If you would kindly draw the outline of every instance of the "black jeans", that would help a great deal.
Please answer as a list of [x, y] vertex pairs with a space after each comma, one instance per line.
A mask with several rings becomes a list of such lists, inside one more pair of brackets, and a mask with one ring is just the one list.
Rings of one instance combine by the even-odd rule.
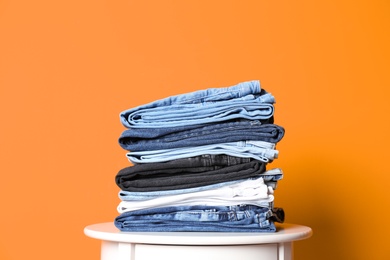
[[258, 176], [266, 170], [265, 163], [254, 159], [237, 157], [225, 155], [201, 155], [199, 156], [173, 160], [167, 162], [157, 163], [139, 164], [121, 169], [114, 178], [116, 183], [123, 191], [148, 191], [167, 190], [191, 188], [224, 182], [255, 177], [260, 177]]

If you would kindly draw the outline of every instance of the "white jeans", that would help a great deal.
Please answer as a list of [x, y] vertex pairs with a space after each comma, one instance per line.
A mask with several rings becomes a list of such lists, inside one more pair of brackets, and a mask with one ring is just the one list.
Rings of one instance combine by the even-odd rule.
[[160, 196], [153, 199], [132, 201], [121, 201], [117, 208], [118, 212], [122, 213], [142, 209], [172, 206], [189, 206], [194, 205], [215, 206], [224, 205], [222, 206], [245, 205], [254, 205], [262, 207], [269, 207], [270, 203], [274, 201], [273, 189], [265, 184], [263, 178], [258, 178], [254, 180], [250, 180], [214, 189], [190, 193], [164, 196]]

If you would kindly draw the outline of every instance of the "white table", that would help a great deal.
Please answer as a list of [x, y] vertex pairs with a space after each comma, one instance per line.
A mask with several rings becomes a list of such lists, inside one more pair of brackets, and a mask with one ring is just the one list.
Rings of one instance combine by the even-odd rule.
[[293, 259], [293, 241], [309, 238], [312, 234], [311, 228], [304, 226], [284, 223], [276, 225], [278, 230], [274, 233], [229, 233], [207, 232], [122, 232], [117, 229], [112, 222], [102, 223], [85, 226], [84, 233], [88, 236], [102, 241], [101, 248], [101, 260], [150, 260], [154, 259], [171, 260], [206, 260], [210, 259], [215, 260], [235, 260], [239, 259], [252, 260], [288, 260]]

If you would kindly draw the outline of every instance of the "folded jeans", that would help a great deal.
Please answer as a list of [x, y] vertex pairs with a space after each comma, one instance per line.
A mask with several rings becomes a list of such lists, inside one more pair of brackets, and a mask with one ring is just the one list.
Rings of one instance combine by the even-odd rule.
[[151, 102], [140, 106], [122, 111], [119, 116], [122, 124], [128, 128], [179, 127], [189, 125], [200, 125], [215, 122], [221, 122], [236, 119], [261, 120], [268, 119], [273, 116], [275, 99], [272, 95], [260, 87], [259, 81], [248, 81], [230, 87], [220, 88], [211, 88], [169, 97]]
[[127, 153], [126, 156], [130, 162], [135, 164], [140, 163], [147, 163], [164, 162], [179, 159], [198, 156], [203, 154], [214, 155], [222, 154], [237, 157], [252, 158], [267, 163], [271, 162], [278, 157], [278, 150], [275, 150], [275, 144], [261, 141], [246, 140], [248, 141], [242, 141], [226, 143], [219, 143], [190, 147], [184, 147], [171, 149], [144, 151], [132, 151]]
[[219, 183], [184, 189], [162, 190], [152, 191], [136, 192], [120, 190], [118, 194], [119, 199], [124, 201], [147, 200], [153, 199], [162, 196], [169, 196], [183, 194], [191, 193], [210, 190], [231, 185], [236, 185], [245, 181], [260, 178], [262, 178], [267, 186], [271, 186], [274, 190], [275, 189], [277, 181], [282, 180], [283, 176], [282, 169], [278, 168], [274, 168], [266, 171], [260, 175], [258, 175], [262, 177], [243, 179], [233, 181], [225, 182], [219, 182]]
[[276, 213], [269, 208], [250, 205], [222, 206], [198, 206], [193, 206], [165, 207], [133, 211], [123, 213], [116, 217], [114, 223], [117, 228], [122, 231], [145, 232], [175, 232], [179, 231], [194, 232], [275, 232], [276, 228], [272, 219]]
[[147, 191], [166, 190], [190, 188], [230, 181], [255, 177], [259, 177], [265, 170], [265, 163], [260, 161], [249, 158], [243, 158], [224, 155], [201, 155], [199, 156], [158, 163], [138, 164], [124, 168], [119, 171], [115, 177], [115, 182], [121, 190], [130, 191]]
[[155, 207], [174, 206], [198, 205], [213, 206], [223, 205], [228, 206], [245, 204], [246, 205], [253, 205], [265, 207], [269, 207], [269, 203], [274, 200], [272, 188], [267, 187], [262, 178], [256, 178], [218, 188], [195, 192], [175, 195], [161, 196], [151, 199], [143, 200], [125, 201], [121, 201], [118, 206], [117, 209], [119, 213]]
[[262, 141], [276, 144], [283, 138], [285, 131], [283, 127], [273, 124], [263, 124], [258, 120], [243, 120], [235, 122], [210, 123], [206, 125], [202, 125], [189, 130], [182, 131], [171, 128], [173, 132], [161, 134], [163, 128], [133, 128], [124, 130], [118, 140], [119, 145], [124, 149], [130, 151], [143, 151], [169, 149], [196, 146], [207, 145], [219, 143], [227, 143], [248, 140], [248, 136], [251, 140], [258, 141]]

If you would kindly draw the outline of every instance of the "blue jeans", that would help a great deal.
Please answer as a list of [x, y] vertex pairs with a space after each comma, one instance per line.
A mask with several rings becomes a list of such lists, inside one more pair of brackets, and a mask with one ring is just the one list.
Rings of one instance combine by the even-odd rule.
[[[172, 132], [168, 134], [161, 135], [159, 129], [149, 128], [134, 128], [123, 131], [118, 141], [122, 148], [129, 151], [143, 151], [169, 149], [218, 143], [224, 143], [248, 140], [261, 141], [273, 143], [278, 143], [283, 137], [285, 132], [283, 127], [273, 124], [263, 124], [259, 121], [243, 120], [244, 121], [232, 122], [215, 123], [204, 126], [199, 126], [189, 130]], [[175, 131], [173, 127], [171, 131]]]
[[[169, 196], [190, 193], [208, 190], [215, 189], [235, 184], [238, 184], [247, 180], [248, 179], [242, 179], [244, 180], [239, 180], [219, 183], [197, 187], [184, 189], [164, 190], [153, 191], [145, 192], [135, 192], [119, 190], [118, 197], [123, 201], [136, 201], [152, 199], [162, 196]], [[277, 182], [283, 178], [283, 171], [279, 168], [275, 168], [266, 171], [260, 175], [262, 177], [252, 178], [248, 178], [251, 179], [263, 178], [264, 182], [268, 186], [268, 182]]]
[[126, 155], [128, 160], [135, 164], [140, 163], [146, 163], [165, 162], [177, 159], [199, 156], [204, 154], [215, 155], [222, 154], [236, 157], [251, 158], [266, 163], [271, 162], [278, 157], [278, 151], [274, 149], [275, 144], [261, 141], [254, 141], [243, 141], [228, 143], [223, 143], [199, 146], [191, 147], [184, 147], [180, 148], [151, 151], [142, 151], [128, 152]]
[[169, 207], [155, 208], [126, 212], [116, 217], [114, 223], [117, 228], [122, 231], [143, 232], [174, 232], [178, 231], [193, 232], [275, 232], [276, 230], [274, 223], [271, 219], [274, 214], [271, 209], [265, 207], [261, 207], [250, 205], [244, 206], [187, 206]]
[[235, 119], [261, 120], [271, 118], [274, 112], [274, 108], [273, 104], [275, 100], [271, 94], [260, 88], [260, 81], [250, 81], [237, 84], [234, 86], [222, 88], [212, 88], [169, 97], [151, 102], [134, 108], [128, 109], [120, 113], [120, 119], [122, 124], [128, 128], [157, 128], [182, 126], [191, 125], [198, 125], [225, 121]]
[[248, 122], [258, 122], [261, 124], [274, 124], [274, 116], [270, 117], [271, 118], [260, 120], [236, 119], [224, 121], [225, 122], [212, 122], [204, 124], [187, 125], [175, 126], [169, 126], [149, 128], [131, 128], [131, 135], [125, 130], [127, 137], [135, 139], [154, 139], [165, 136], [171, 134], [199, 128], [210, 125], [214, 125], [227, 123]]

